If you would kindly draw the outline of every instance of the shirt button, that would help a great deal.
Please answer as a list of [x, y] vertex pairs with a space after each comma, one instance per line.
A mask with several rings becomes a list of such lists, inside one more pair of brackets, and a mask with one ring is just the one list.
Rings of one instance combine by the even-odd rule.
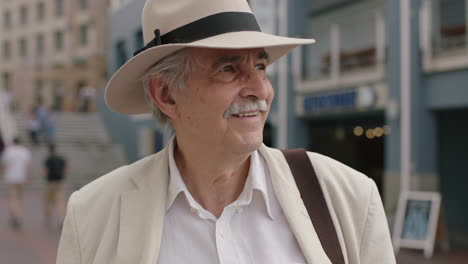
[[220, 236], [224, 238], [224, 234], [222, 229], [219, 229], [218, 232]]
[[190, 209], [191, 213], [196, 213], [198, 210], [195, 208], [191, 207]]
[[239, 213], [243, 212], [243, 208], [241, 207], [237, 207], [237, 212]]

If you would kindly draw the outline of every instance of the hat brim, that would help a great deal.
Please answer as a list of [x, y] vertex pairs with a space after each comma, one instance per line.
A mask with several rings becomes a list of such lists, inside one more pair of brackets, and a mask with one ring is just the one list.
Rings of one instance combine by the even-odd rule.
[[116, 112], [126, 114], [137, 114], [148, 113], [152, 110], [145, 98], [145, 92], [141, 85], [140, 79], [147, 69], [158, 61], [170, 54], [183, 48], [190, 47], [228, 49], [238, 49], [265, 48], [269, 56], [270, 62], [273, 62], [291, 50], [300, 45], [308, 44], [312, 44], [316, 41], [312, 39], [291, 38], [272, 35], [260, 32], [246, 31], [238, 32], [227, 33], [204, 39], [189, 43], [173, 44], [169, 44], [155, 47], [142, 52], [128, 61], [112, 76], [107, 85], [105, 91], [105, 97], [106, 103], [110, 109]]

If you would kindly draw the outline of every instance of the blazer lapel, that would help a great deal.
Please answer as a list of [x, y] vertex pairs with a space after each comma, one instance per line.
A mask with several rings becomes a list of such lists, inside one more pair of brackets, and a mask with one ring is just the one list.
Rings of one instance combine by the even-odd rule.
[[132, 179], [136, 185], [135, 189], [122, 194], [121, 199], [120, 226], [117, 253], [117, 263], [122, 264], [134, 263], [137, 264], [150, 264], [156, 262], [161, 241], [165, 209], [165, 202], [167, 193], [168, 177], [168, 172], [167, 149], [146, 159], [149, 160], [130, 172], [133, 174]]
[[282, 153], [278, 150], [269, 149], [263, 145], [259, 150], [266, 161], [271, 175], [273, 187], [278, 200], [284, 213], [304, 255], [309, 264], [314, 264], [331, 263], [322, 246], [299, 193], [288, 165]]

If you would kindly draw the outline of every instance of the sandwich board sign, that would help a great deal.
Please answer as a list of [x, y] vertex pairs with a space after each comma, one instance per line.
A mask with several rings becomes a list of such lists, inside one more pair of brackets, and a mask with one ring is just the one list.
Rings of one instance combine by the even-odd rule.
[[432, 257], [437, 224], [439, 216], [441, 196], [438, 192], [412, 192], [404, 192], [400, 195], [393, 234], [393, 242], [395, 251], [398, 252], [399, 248], [423, 249], [425, 258], [430, 258]]

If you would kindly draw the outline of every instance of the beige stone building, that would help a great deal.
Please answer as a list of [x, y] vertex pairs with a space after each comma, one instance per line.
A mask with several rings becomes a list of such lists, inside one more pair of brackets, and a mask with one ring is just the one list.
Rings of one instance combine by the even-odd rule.
[[[81, 110], [83, 92], [85, 87], [91, 87], [95, 89], [102, 89], [106, 82], [106, 59], [109, 0], [0, 0], [0, 88], [9, 91], [16, 106], [22, 111], [28, 110], [41, 97], [45, 105], [60, 111], [74, 111]], [[93, 110], [93, 102], [88, 109]]]

